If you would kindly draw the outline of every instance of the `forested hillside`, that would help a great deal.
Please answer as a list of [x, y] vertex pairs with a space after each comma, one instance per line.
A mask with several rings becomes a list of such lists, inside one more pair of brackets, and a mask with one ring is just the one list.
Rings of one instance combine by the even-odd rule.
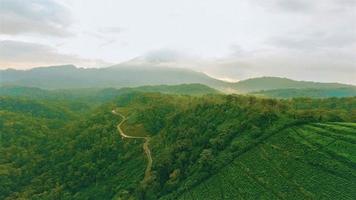
[[[101, 107], [91, 113], [81, 115], [68, 122], [69, 118], [61, 117], [57, 120], [53, 120], [51, 116], [55, 116], [51, 110], [44, 110], [45, 115], [30, 111], [21, 113], [9, 109], [1, 104], [0, 109], [0, 128], [1, 132], [0, 139], [0, 151], [1, 155], [0, 164], [0, 199], [109, 199], [121, 192], [134, 191], [142, 176], [145, 165], [144, 158], [141, 153], [141, 146], [131, 141], [123, 142], [117, 133], [116, 126], [120, 118], [111, 114], [107, 106]], [[17, 101], [12, 101], [13, 107], [22, 107]], [[7, 101], [5, 97], [0, 102]]]
[[[303, 98], [279, 100], [245, 96], [216, 94], [196, 95], [165, 94], [159, 93], [144, 93], [134, 90], [121, 93], [113, 93], [93, 102], [93, 97], [101, 92], [96, 91], [92, 97], [89, 90], [80, 91], [84, 94], [77, 98], [67, 97], [67, 91], [55, 92], [44, 91], [36, 92], [24, 92], [25, 88], [21, 88], [23, 96], [7, 91], [7, 96], [0, 97], [0, 154], [0, 199], [182, 199], [232, 199], [236, 198], [251, 199], [259, 198], [282, 199], [320, 198], [333, 199], [354, 199], [356, 195], [354, 191], [356, 180], [355, 162], [356, 110], [356, 97], [317, 99]], [[142, 149], [144, 140], [120, 137], [117, 126], [123, 119], [118, 115], [113, 114], [112, 109], [127, 117], [122, 127], [126, 134], [138, 134], [150, 138], [148, 145], [151, 152], [153, 161], [148, 178], [143, 178], [147, 164], [147, 157]]]
[[207, 86], [200, 84], [183, 84], [179, 85], [157, 85], [153, 86], [127, 87], [119, 89], [113, 88], [103, 88], [69, 89], [65, 89], [49, 90], [32, 87], [16, 86], [0, 86], [0, 96], [17, 97], [21, 97], [30, 99], [45, 100], [56, 100], [61, 99], [65, 101], [68, 100], [84, 102], [87, 101], [93, 102], [94, 101], [100, 103], [112, 100], [116, 98], [117, 96], [129, 93], [138, 92], [156, 92], [170, 94], [191, 95], [196, 96], [208, 94], [220, 93], [219, 91], [211, 88]]
[[[272, 138], [279, 138], [284, 141], [283, 137], [292, 130], [305, 124], [316, 122], [345, 121], [354, 121], [356, 112], [355, 98], [315, 100], [309, 99], [299, 99], [282, 101], [239, 96], [206, 96], [201, 98], [185, 97], [187, 98], [156, 95], [131, 96], [129, 104], [121, 104], [118, 100], [118, 106], [129, 107], [129, 111], [135, 120], [130, 121], [131, 124], [142, 124], [147, 132], [152, 138], [151, 143], [154, 163], [152, 177], [145, 185], [144, 195], [146, 199], [154, 199], [162, 197], [169, 199], [175, 199], [190, 192], [194, 188], [206, 187], [205, 180], [222, 170], [226, 165], [230, 165], [249, 155], [254, 155], [254, 151]], [[329, 192], [328, 189], [334, 184], [338, 184], [337, 179], [333, 179], [333, 173], [340, 173], [345, 176], [349, 173], [355, 174], [354, 161], [348, 156], [344, 158], [345, 152], [352, 157], [356, 155], [352, 149], [354, 144], [345, 143], [344, 150], [335, 149], [338, 158], [343, 159], [346, 164], [344, 171], [339, 171], [337, 167], [323, 178], [316, 175], [316, 179], [320, 179], [332, 181], [323, 188], [311, 191], [314, 196], [319, 192]], [[351, 176], [347, 183], [350, 187], [345, 188], [348, 193], [345, 198], [354, 196], [350, 189], [354, 184], [355, 176]], [[192, 199], [203, 199], [209, 197], [220, 200], [222, 196], [199, 196], [204, 192], [199, 190]], [[352, 135], [356, 134], [355, 130], [352, 126], [348, 131]], [[235, 188], [233, 193], [232, 195], [239, 195], [238, 188]], [[232, 171], [228, 176], [240, 178]], [[308, 159], [306, 155], [299, 155], [301, 160]], [[253, 190], [249, 192], [259, 195], [265, 196]], [[285, 190], [286, 197], [293, 194]], [[253, 169], [252, 173], [257, 173], [259, 169]], [[275, 187], [271, 182], [267, 187]], [[326, 157], [325, 160], [332, 161], [330, 157]], [[318, 160], [313, 164], [321, 165]], [[290, 176], [291, 182], [296, 181]], [[295, 165], [290, 162], [291, 168]], [[316, 167], [312, 170], [321, 170]], [[223, 190], [224, 195], [229, 193]], [[297, 134], [290, 137], [298, 137]], [[235, 186], [243, 188], [243, 182], [241, 186]], [[282, 190], [278, 187], [276, 191]], [[280, 196], [269, 196], [276, 198]], [[315, 148], [311, 146], [311, 151]], [[339, 161], [335, 161], [337, 165]], [[328, 168], [324, 170], [332, 170]]]

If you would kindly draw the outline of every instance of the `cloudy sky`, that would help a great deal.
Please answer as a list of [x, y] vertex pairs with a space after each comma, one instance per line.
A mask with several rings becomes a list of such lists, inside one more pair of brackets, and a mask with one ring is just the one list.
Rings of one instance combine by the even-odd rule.
[[302, 80], [310, 80], [328, 82], [340, 82], [356, 84], [356, 0], [193, 0], [132, 0], [128, 1], [116, 0], [0, 0], [0, 68], [12, 68], [25, 69], [37, 66], [65, 64], [71, 63], [81, 67], [102, 67], [134, 59], [135, 63], [151, 63], [163, 65], [184, 67], [202, 71], [212, 76], [228, 80], [238, 80], [259, 76], [279, 76]]

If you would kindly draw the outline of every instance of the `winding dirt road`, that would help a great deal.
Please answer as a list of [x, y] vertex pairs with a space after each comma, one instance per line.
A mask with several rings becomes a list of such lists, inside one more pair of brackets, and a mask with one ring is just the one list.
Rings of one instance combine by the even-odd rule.
[[112, 113], [116, 115], [118, 115], [123, 118], [121, 122], [117, 125], [117, 128], [121, 136], [121, 137], [125, 138], [138, 139], [144, 139], [145, 141], [143, 145], [143, 148], [148, 160], [147, 166], [145, 172], [144, 181], [148, 179], [149, 178], [152, 166], [152, 159], [151, 152], [149, 148], [149, 144], [150, 138], [148, 137], [132, 136], [125, 134], [121, 127], [121, 126], [127, 119], [128, 118], [114, 110], [112, 110]]

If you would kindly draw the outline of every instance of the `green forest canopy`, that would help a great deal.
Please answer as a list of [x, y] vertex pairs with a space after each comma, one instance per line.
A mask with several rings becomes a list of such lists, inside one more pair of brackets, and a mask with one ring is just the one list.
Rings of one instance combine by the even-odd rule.
[[[356, 182], [354, 141], [356, 132], [356, 97], [316, 99], [303, 98], [280, 100], [259, 98], [251, 96], [212, 94], [192, 96], [174, 94], [146, 93], [130, 91], [94, 100], [87, 90], [78, 99], [64, 93], [45, 93], [44, 95], [28, 92], [26, 96], [1, 96], [0, 101], [0, 175], [0, 199], [17, 199], [21, 198], [44, 199], [108, 199], [120, 197], [124, 199], [164, 199], [189, 198], [208, 193], [205, 187], [219, 189], [219, 192], [211, 193], [210, 197], [218, 199], [241, 195], [259, 194], [261, 198], [318, 197], [345, 199], [353, 199], [356, 195], [348, 188], [354, 188]], [[143, 141], [123, 139], [118, 136], [117, 125], [122, 119], [118, 116], [112, 114], [111, 110], [116, 108], [126, 110], [126, 114], [129, 119], [127, 126], [140, 124], [151, 139], [150, 143], [153, 159], [152, 177], [142, 183], [146, 162], [142, 149]], [[260, 170], [255, 163], [262, 163], [269, 174], [277, 170], [280, 174], [280, 182], [287, 181], [290, 186], [303, 188], [307, 191], [286, 190], [273, 183], [274, 179], [258, 173]], [[289, 175], [294, 171], [296, 164], [304, 169], [305, 177]], [[317, 187], [316, 182], [308, 182], [308, 173], [313, 173], [314, 179], [323, 181], [323, 187]], [[344, 185], [343, 193], [332, 193], [331, 187]], [[293, 155], [284, 163], [277, 163], [287, 154]], [[235, 185], [235, 189], [227, 186], [222, 190], [217, 187], [221, 184]], [[220, 183], [221, 177], [231, 177], [230, 182]], [[251, 184], [251, 191], [241, 191], [244, 187], [249, 188], [246, 184]], [[271, 159], [275, 165], [266, 164], [265, 158]], [[282, 146], [293, 142], [294, 146]], [[247, 180], [241, 183], [235, 179]], [[252, 186], [258, 183], [262, 188]], [[327, 146], [331, 141], [336, 144]]]

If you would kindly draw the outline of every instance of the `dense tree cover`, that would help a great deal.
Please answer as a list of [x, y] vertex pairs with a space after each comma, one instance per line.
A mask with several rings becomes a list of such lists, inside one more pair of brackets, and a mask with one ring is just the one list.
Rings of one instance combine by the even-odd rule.
[[[75, 115], [68, 119], [66, 114], [53, 121], [53, 113], [58, 113], [50, 109], [40, 109], [54, 105], [47, 105], [31, 100], [12, 101], [11, 107], [5, 98], [1, 98], [0, 111], [0, 152], [1, 156], [0, 163], [0, 199], [89, 199], [109, 199], [117, 195], [134, 192], [136, 186], [142, 178], [145, 165], [144, 157], [142, 157], [140, 144], [132, 142], [123, 142], [118, 135], [116, 126], [121, 119], [109, 112], [111, 108], [109, 104], [99, 108], [87, 115]], [[18, 110], [24, 105], [34, 105], [34, 112], [25, 109], [23, 113]], [[41, 111], [38, 115], [37, 109]]]
[[[200, 186], [198, 185], [219, 173], [223, 167], [235, 162], [237, 158], [247, 154], [257, 146], [279, 135], [289, 128], [303, 126], [312, 122], [355, 122], [356, 98], [311, 99], [307, 98], [282, 100], [257, 98], [252, 96], [221, 95], [215, 94], [200, 96], [172, 95], [156, 93], [144, 93], [133, 91], [114, 95], [104, 101], [92, 101], [91, 97], [81, 97], [84, 101], [59, 95], [60, 98], [54, 99], [46, 97], [0, 97], [0, 104], [0, 194], [0, 199], [110, 199], [115, 198], [130, 199], [156, 199], [160, 198], [175, 199]], [[119, 138], [116, 125], [123, 119], [111, 113], [114, 108], [128, 117], [126, 126], [132, 126], [135, 131], [135, 125], [142, 125], [145, 133], [151, 137], [149, 145], [153, 158], [153, 166], [151, 176], [143, 182], [146, 159], [142, 149], [142, 140]], [[353, 128], [348, 123], [346, 132], [352, 135]], [[351, 163], [355, 162], [351, 154]]]
[[89, 105], [85, 103], [76, 102], [68, 101], [50, 101], [32, 100], [25, 98], [1, 97], [0, 98], [0, 106], [1, 110], [5, 110], [13, 112], [25, 114], [30, 115], [34, 117], [38, 117], [45, 118], [49, 119], [68, 120], [75, 117], [75, 116], [83, 113], [89, 109]]
[[[0, 182], [0, 199], [34, 198], [45, 199], [61, 198], [68, 199], [76, 198], [83, 199], [96, 197], [105, 199], [123, 195], [135, 196], [137, 186], [142, 178], [145, 166], [144, 156], [141, 151], [141, 141], [122, 141], [117, 132], [116, 127], [120, 120], [117, 116], [110, 114], [113, 107], [110, 103], [93, 109], [93, 104], [97, 106], [97, 102], [91, 103], [92, 96], [78, 94], [83, 101], [67, 96], [69, 91], [41, 91], [41, 94], [28, 92], [26, 96], [21, 96], [21, 92], [10, 97], [0, 97], [0, 151], [2, 155], [0, 162], [1, 175]], [[131, 96], [144, 97], [135, 92], [130, 94], [127, 90], [126, 95], [121, 95], [120, 103], [124, 103], [126, 98], [129, 102]], [[107, 94], [106, 90], [100, 91]], [[83, 94], [88, 92], [82, 90]]]

